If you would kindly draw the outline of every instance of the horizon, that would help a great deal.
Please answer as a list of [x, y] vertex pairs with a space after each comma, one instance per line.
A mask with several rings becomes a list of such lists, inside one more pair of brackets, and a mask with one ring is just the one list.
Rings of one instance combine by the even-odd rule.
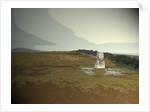
[[[19, 50], [18, 49], [22, 51], [17, 51], [18, 52], [24, 52], [23, 49], [28, 50], [30, 50], [28, 52], [31, 50], [31, 51], [40, 52], [72, 52], [80, 50], [91, 51], [96, 52], [94, 51], [98, 52], [100, 51], [89, 49], [80, 49], [76, 50], [64, 51], [44, 51], [36, 50], [24, 48], [15, 48], [10, 50], [12, 51], [10, 52], [17, 52], [15, 51], [16, 49]], [[128, 53], [114, 52], [102, 52], [105, 53], [115, 54], [126, 55], [132, 55], [139, 56], [139, 53]], [[26, 50], [26, 52], [27, 52], [27, 51]]]
[[139, 8], [113, 8], [115, 9], [109, 8], [83, 8], [85, 9], [77, 8], [66, 9], [64, 8], [49, 8], [44, 9], [34, 8], [14, 8], [10, 10], [12, 10], [11, 19], [12, 30], [11, 39], [12, 43], [11, 48], [15, 48], [24, 47], [30, 49], [36, 50], [51, 51], [68, 51], [76, 49], [90, 49], [99, 51], [104, 52], [112, 52], [133, 53], [133, 52], [138, 53], [139, 51], [139, 22]]

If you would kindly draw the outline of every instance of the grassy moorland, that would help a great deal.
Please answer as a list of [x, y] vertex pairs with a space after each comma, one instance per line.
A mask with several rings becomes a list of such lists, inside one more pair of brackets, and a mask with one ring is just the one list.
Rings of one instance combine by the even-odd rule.
[[86, 74], [82, 71], [81, 67], [93, 67], [95, 63], [96, 58], [95, 56], [82, 53], [78, 52], [36, 52], [34, 53], [12, 53], [11, 62], [12, 60], [11, 71], [11, 102], [14, 104], [123, 104], [135, 104], [139, 103], [139, 75], [138, 70], [122, 65], [118, 66], [117, 62], [112, 61], [107, 57], [105, 58], [106, 68], [117, 68], [126, 72], [126, 74], [121, 76], [107, 75], [96, 75], [90, 76]]

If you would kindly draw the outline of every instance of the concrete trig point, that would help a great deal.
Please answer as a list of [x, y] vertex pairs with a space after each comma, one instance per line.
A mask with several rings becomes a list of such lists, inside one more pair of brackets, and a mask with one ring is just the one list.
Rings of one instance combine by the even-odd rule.
[[105, 68], [104, 54], [103, 52], [98, 52], [96, 58], [95, 68]]
[[105, 67], [104, 54], [103, 52], [97, 52], [96, 59], [95, 67], [94, 71], [96, 74], [100, 74], [101, 75], [106, 73]]

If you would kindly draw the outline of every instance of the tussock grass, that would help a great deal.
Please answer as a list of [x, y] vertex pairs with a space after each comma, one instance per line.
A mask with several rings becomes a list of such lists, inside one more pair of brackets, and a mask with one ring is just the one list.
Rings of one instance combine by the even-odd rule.
[[[28, 83], [32, 83], [34, 86], [43, 85], [50, 82], [54, 84], [58, 84], [61, 88], [68, 87], [68, 86], [73, 88], [75, 87], [82, 88], [84, 93], [89, 91], [89, 89], [94, 89], [98, 87], [96, 86], [101, 86], [106, 90], [112, 88], [117, 91], [124, 93], [129, 94], [129, 91], [135, 91], [139, 86], [139, 80], [138, 71], [129, 69], [127, 68], [119, 68], [122, 70], [129, 73], [129, 74], [122, 76], [106, 76], [102, 75], [98, 76], [89, 76], [84, 73], [81, 69], [81, 67], [93, 67], [95, 63], [96, 59], [94, 56], [88, 55], [83, 53], [71, 52], [49, 52], [43, 53], [18, 53], [12, 54], [12, 76], [13, 76], [12, 80], [12, 84], [17, 83], [18, 86], [21, 87]], [[116, 64], [108, 59], [109, 58], [105, 58], [106, 68], [115, 68]], [[98, 88], [97, 91], [99, 91]]]
[[98, 68], [100, 69], [94, 68], [94, 70], [93, 70], [96, 76], [97, 75], [104, 75], [106, 72], [105, 68]]
[[112, 68], [116, 67], [116, 64], [112, 61], [107, 58], [109, 57], [106, 57], [105, 60], [105, 64], [106, 68]]

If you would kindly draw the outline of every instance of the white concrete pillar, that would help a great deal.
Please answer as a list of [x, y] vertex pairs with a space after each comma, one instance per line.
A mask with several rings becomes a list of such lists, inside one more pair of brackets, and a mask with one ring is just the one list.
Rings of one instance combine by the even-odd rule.
[[104, 54], [103, 52], [97, 52], [96, 60], [95, 67], [96, 68], [105, 68]]

